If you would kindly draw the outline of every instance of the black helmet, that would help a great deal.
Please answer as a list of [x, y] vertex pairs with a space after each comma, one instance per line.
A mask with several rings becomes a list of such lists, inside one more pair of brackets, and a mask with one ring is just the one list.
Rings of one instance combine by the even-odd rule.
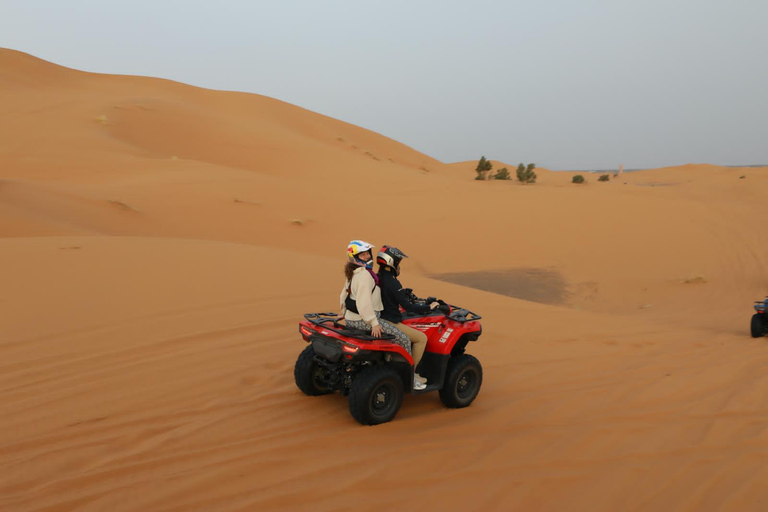
[[402, 259], [408, 257], [404, 253], [395, 247], [384, 245], [378, 253], [377, 256], [377, 263], [381, 266], [388, 266], [392, 268], [396, 276], [400, 273], [399, 265]]

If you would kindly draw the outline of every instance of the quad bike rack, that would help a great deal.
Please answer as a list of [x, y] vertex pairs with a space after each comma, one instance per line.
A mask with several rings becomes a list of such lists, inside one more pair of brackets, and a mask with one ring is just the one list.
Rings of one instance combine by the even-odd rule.
[[350, 336], [364, 341], [387, 340], [396, 339], [392, 335], [382, 332], [381, 337], [377, 338], [373, 337], [367, 332], [350, 328], [337, 322], [337, 313], [327, 312], [322, 313], [309, 313], [304, 315], [305, 319], [313, 324], [341, 335], [346, 336]]

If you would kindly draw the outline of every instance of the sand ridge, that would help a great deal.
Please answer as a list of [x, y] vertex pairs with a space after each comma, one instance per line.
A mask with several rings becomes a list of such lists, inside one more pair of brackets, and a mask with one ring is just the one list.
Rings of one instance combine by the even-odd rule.
[[[0, 511], [336, 510], [415, 508], [516, 510], [763, 510], [768, 464], [767, 341], [748, 337], [751, 302], [768, 294], [768, 246], [762, 218], [768, 181], [767, 168], [732, 168], [700, 164], [624, 173], [602, 184], [590, 173], [584, 185], [570, 184], [573, 173], [540, 169], [536, 185], [473, 180], [475, 162], [443, 163], [382, 135], [263, 96], [201, 89], [162, 79], [81, 73], [12, 50], [0, 49], [0, 398]], [[303, 345], [296, 328], [304, 312], [336, 309], [346, 242], [355, 237], [399, 246], [409, 254], [402, 279], [420, 294], [438, 296], [483, 314], [483, 336], [469, 349], [484, 364], [485, 382], [477, 401], [465, 410], [446, 410], [435, 396], [407, 397], [394, 422], [368, 429], [354, 423], [343, 396], [305, 398], [293, 384], [292, 367]], [[481, 290], [471, 278], [455, 284], [429, 276], [456, 274], [517, 276], [499, 293]], [[557, 274], [557, 293], [536, 302], [535, 281], [519, 280]]]

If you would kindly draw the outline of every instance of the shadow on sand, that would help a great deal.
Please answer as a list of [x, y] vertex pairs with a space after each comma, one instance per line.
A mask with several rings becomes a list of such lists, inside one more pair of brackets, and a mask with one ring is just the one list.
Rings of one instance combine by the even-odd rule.
[[553, 305], [564, 305], [568, 297], [567, 283], [560, 273], [552, 269], [536, 268], [517, 268], [511, 269], [485, 271], [433, 274], [428, 277], [440, 280], [507, 296], [524, 300]]

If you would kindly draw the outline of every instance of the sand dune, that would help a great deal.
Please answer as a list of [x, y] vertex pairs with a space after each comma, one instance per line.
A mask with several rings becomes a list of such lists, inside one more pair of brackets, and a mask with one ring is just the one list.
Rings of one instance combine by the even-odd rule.
[[[382, 135], [263, 96], [201, 89], [161, 79], [86, 73], [64, 68], [15, 51], [0, 49], [0, 426], [0, 511], [378, 510], [763, 510], [768, 499], [768, 356], [766, 340], [749, 338], [750, 303], [768, 293], [768, 240], [763, 234], [768, 170], [699, 164], [626, 173], [601, 184], [592, 173], [583, 186], [570, 183], [574, 173], [540, 169], [537, 185], [473, 180], [475, 162], [443, 163]], [[397, 245], [409, 254], [402, 279], [416, 290], [468, 306], [483, 315], [483, 335], [470, 351], [484, 363], [484, 388], [470, 408], [448, 411], [435, 396], [408, 396], [394, 422], [367, 429], [354, 422], [342, 396], [304, 397], [293, 382], [292, 367], [303, 345], [296, 326], [305, 311], [335, 310], [347, 240], [359, 237]]]

